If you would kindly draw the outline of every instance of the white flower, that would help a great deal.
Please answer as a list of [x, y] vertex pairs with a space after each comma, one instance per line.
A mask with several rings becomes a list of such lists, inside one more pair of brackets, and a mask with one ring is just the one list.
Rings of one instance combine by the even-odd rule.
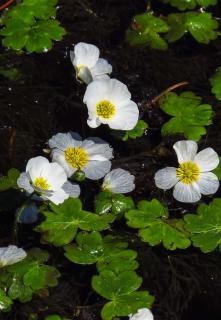
[[29, 160], [26, 167], [26, 172], [22, 173], [21, 174], [17, 181], [18, 186], [23, 189], [30, 194], [35, 191], [39, 194], [42, 199], [47, 199], [51, 201], [56, 204], [60, 204], [70, 196], [73, 197], [78, 197], [80, 193], [80, 189], [78, 185], [71, 184], [67, 180], [67, 176], [63, 168], [59, 164], [55, 163], [49, 163], [48, 159], [40, 156]]
[[210, 172], [218, 166], [219, 162], [218, 154], [211, 148], [207, 148], [197, 153], [198, 146], [196, 142], [192, 141], [180, 141], [175, 143], [173, 147], [177, 155], [179, 164], [179, 168], [170, 167], [160, 170], [155, 174], [155, 182], [157, 187], [166, 190], [175, 186], [173, 193], [174, 198], [179, 201], [191, 203], [196, 202], [201, 199], [201, 195], [207, 195], [213, 194], [219, 189], [219, 182], [217, 177], [214, 173]]
[[25, 251], [23, 249], [13, 245], [9, 245], [8, 247], [0, 247], [0, 267], [3, 267], [7, 265], [11, 265], [16, 263], [24, 259], [27, 255]]
[[129, 320], [154, 320], [152, 312], [148, 309], [146, 308], [141, 308], [143, 309], [139, 309], [136, 314], [132, 315], [129, 315]]
[[98, 48], [94, 45], [81, 42], [74, 46], [74, 51], [70, 51], [70, 57], [76, 71], [77, 78], [80, 79], [87, 84], [91, 82], [96, 79], [100, 79], [109, 78], [108, 74], [112, 73], [112, 66], [105, 59], [99, 58], [100, 53]]
[[81, 135], [73, 132], [68, 133], [59, 133], [53, 136], [49, 141], [49, 146], [53, 149], [52, 154], [52, 160], [59, 163], [64, 169], [68, 177], [70, 177], [78, 170], [83, 171], [86, 177], [90, 179], [95, 180], [102, 178], [105, 174], [109, 172], [111, 167], [111, 162], [109, 161], [113, 156], [113, 152], [111, 146], [103, 140], [99, 138], [88, 138], [82, 141]]
[[104, 180], [102, 185], [102, 189], [105, 191], [109, 191], [115, 193], [128, 193], [135, 189], [135, 185], [134, 183], [135, 177], [127, 171], [119, 168], [120, 169], [115, 169], [109, 172], [104, 178]]
[[108, 124], [110, 128], [114, 129], [125, 130], [129, 130], [133, 129], [136, 125], [138, 120], [139, 112], [138, 108], [135, 102], [131, 101], [131, 95], [126, 85], [115, 79], [105, 79], [107, 80], [94, 81], [88, 85], [85, 93], [83, 101], [87, 105], [89, 117], [87, 122], [90, 127], [94, 128], [98, 127], [101, 123]]

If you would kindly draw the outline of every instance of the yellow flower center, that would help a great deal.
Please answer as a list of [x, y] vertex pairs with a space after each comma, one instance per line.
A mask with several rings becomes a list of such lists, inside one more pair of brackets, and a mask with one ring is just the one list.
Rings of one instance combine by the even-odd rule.
[[45, 178], [41, 177], [37, 177], [34, 181], [33, 183], [34, 185], [35, 186], [41, 189], [45, 190], [49, 190], [50, 186]]
[[65, 160], [74, 168], [80, 170], [86, 165], [89, 159], [87, 152], [83, 149], [79, 147], [76, 147], [72, 148], [67, 148], [64, 152], [65, 156]]
[[200, 173], [200, 169], [197, 164], [194, 163], [190, 161], [188, 161], [181, 164], [180, 164], [179, 168], [176, 169], [176, 175], [179, 180], [183, 183], [186, 184], [190, 184], [198, 180]]
[[116, 113], [116, 109], [114, 105], [110, 102], [107, 100], [101, 100], [96, 106], [97, 117], [98, 116], [107, 119], [111, 119], [114, 115]]

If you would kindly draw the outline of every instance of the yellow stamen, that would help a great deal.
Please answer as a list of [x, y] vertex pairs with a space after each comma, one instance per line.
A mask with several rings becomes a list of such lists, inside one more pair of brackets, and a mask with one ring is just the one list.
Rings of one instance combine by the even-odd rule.
[[33, 183], [34, 185], [35, 186], [41, 189], [45, 190], [49, 190], [50, 186], [45, 178], [41, 177], [37, 177], [34, 181]]
[[116, 113], [116, 109], [114, 105], [110, 102], [107, 100], [101, 100], [96, 106], [97, 117], [98, 116], [107, 119], [111, 119], [114, 115]]
[[190, 184], [198, 180], [200, 173], [200, 169], [197, 164], [190, 161], [188, 161], [181, 164], [180, 165], [178, 169], [176, 169], [176, 175], [179, 180], [183, 183], [186, 184]]
[[64, 151], [65, 157], [65, 159], [73, 168], [81, 170], [87, 163], [89, 159], [87, 152], [83, 149], [79, 147], [76, 147], [72, 148], [68, 148]]

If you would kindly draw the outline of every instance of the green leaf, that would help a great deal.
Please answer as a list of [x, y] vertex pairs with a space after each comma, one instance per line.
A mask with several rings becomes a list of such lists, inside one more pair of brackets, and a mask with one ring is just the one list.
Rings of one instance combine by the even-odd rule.
[[133, 208], [134, 208], [134, 203], [132, 198], [121, 194], [114, 194], [110, 192], [104, 191], [105, 192], [100, 192], [96, 199], [95, 208], [95, 212], [100, 215], [103, 215], [108, 213], [112, 213], [116, 215], [121, 214]]
[[20, 172], [16, 169], [12, 168], [8, 171], [7, 176], [0, 177], [0, 191], [4, 191], [12, 188], [16, 188], [17, 186], [17, 180], [20, 174]]
[[43, 0], [28, 0], [21, 3], [12, 8], [5, 16], [3, 19], [3, 23], [4, 27], [0, 30], [0, 35], [4, 36], [3, 45], [14, 50], [21, 50], [24, 48], [31, 53], [32, 52], [43, 52], [52, 49], [52, 40], [58, 41], [62, 39], [66, 32], [63, 27], [61, 27], [58, 21], [54, 19], [56, 12], [56, 6], [57, 1], [51, 0], [47, 1]]
[[166, 41], [159, 34], [168, 32], [169, 28], [167, 24], [164, 20], [149, 13], [145, 13], [140, 15], [135, 16], [133, 20], [132, 27], [127, 30], [126, 39], [131, 45], [147, 45], [155, 49], [159, 49], [164, 50], [168, 48]]
[[219, 164], [217, 168], [212, 171], [218, 178], [221, 182], [221, 157], [219, 157]]
[[122, 139], [123, 141], [127, 141], [129, 138], [134, 139], [138, 138], [139, 137], [143, 136], [143, 135], [145, 131], [148, 127], [148, 124], [143, 120], [138, 120], [137, 124], [134, 129], [126, 131], [126, 132], [123, 137]]
[[131, 271], [125, 271], [117, 275], [113, 272], [109, 270], [103, 270], [100, 275], [92, 277], [92, 286], [95, 291], [106, 299], [113, 300], [105, 305], [102, 311], [102, 319], [107, 320], [112, 319], [116, 316], [126, 316], [130, 313], [136, 312], [139, 308], [151, 306], [153, 301], [153, 297], [148, 294], [148, 292], [133, 292], [139, 288], [142, 282], [142, 278], [138, 276], [135, 272]]
[[216, 198], [209, 205], [203, 204], [199, 205], [197, 210], [197, 214], [189, 214], [185, 215], [184, 219], [186, 223], [185, 227], [187, 231], [191, 233], [191, 238], [193, 245], [200, 248], [205, 253], [215, 250], [218, 246], [221, 250], [221, 199]]
[[212, 87], [212, 92], [215, 96], [217, 100], [221, 100], [221, 67], [219, 67], [216, 71], [215, 75], [214, 76], [210, 78], [210, 82]]
[[184, 229], [182, 220], [168, 219], [168, 210], [157, 200], [153, 199], [152, 201], [148, 201], [144, 200], [139, 202], [136, 210], [131, 210], [126, 213], [125, 216], [128, 220], [127, 225], [133, 228], [140, 228], [138, 233], [142, 240], [142, 241], [147, 242], [152, 246], [162, 243], [164, 247], [170, 250], [174, 250], [177, 248], [184, 249], [190, 246], [191, 243], [188, 237], [187, 233]]
[[10, 297], [7, 296], [5, 292], [1, 289], [0, 290], [0, 312], [6, 312], [10, 311], [11, 307], [13, 303], [13, 302]]
[[186, 32], [190, 32], [193, 37], [200, 43], [207, 44], [212, 40], [216, 39], [218, 35], [218, 22], [212, 17], [211, 13], [203, 12], [204, 13], [194, 12], [187, 12], [189, 13], [184, 13], [172, 14], [168, 15], [167, 22], [170, 28], [170, 30], [166, 36], [166, 38], [169, 42], [173, 42], [179, 40]]
[[117, 300], [112, 301], [105, 304], [102, 310], [101, 315], [103, 320], [110, 320], [114, 318], [116, 317], [114, 316], [127, 316], [127, 315], [136, 313], [138, 309], [145, 308], [150, 308], [154, 300], [154, 297], [150, 295], [147, 291], [139, 291], [137, 292], [133, 292], [124, 296], [121, 296], [117, 298]]
[[57, 269], [44, 263], [47, 261], [49, 256], [47, 252], [37, 248], [29, 251], [27, 257], [23, 260], [13, 265], [6, 266], [0, 274], [0, 286], [6, 288], [9, 297], [13, 300], [17, 299], [21, 302], [26, 302], [31, 300], [34, 293], [38, 293], [40, 289], [46, 289], [49, 287], [53, 287], [57, 285], [57, 279], [60, 275]]
[[212, 121], [213, 111], [211, 105], [205, 104], [201, 104], [201, 98], [193, 93], [191, 92], [184, 92], [179, 95], [171, 92], [164, 96], [160, 101], [160, 107], [163, 111], [169, 115], [173, 116], [173, 118], [163, 125], [161, 131], [163, 135], [180, 134], [184, 134], [186, 139], [194, 140], [198, 141], [206, 132], [205, 126], [211, 125]]
[[99, 232], [95, 231], [91, 233], [81, 232], [77, 235], [76, 240], [76, 244], [71, 245], [67, 245], [64, 247], [65, 251], [65, 256], [71, 261], [78, 264], [93, 264], [97, 262], [101, 263], [108, 263], [114, 259], [120, 258], [126, 260], [134, 260], [138, 254], [133, 250], [127, 249], [127, 242], [123, 242], [116, 238], [109, 236], [102, 238]]
[[109, 228], [109, 223], [113, 221], [113, 216], [111, 215], [100, 216], [96, 214], [82, 210], [82, 203], [79, 199], [70, 198], [59, 205], [50, 204], [51, 211], [47, 210], [42, 212], [42, 213], [46, 218], [40, 225], [35, 228], [35, 230], [42, 233], [42, 240], [53, 244], [56, 246], [61, 246], [70, 243], [74, 238], [79, 228], [86, 231], [92, 231], [94, 230], [101, 231]]
[[188, 10], [195, 9], [198, 5], [205, 8], [212, 5], [216, 5], [217, 4], [217, 0], [163, 0], [163, 2], [168, 3], [172, 6], [177, 8], [180, 10], [185, 10], [190, 9]]

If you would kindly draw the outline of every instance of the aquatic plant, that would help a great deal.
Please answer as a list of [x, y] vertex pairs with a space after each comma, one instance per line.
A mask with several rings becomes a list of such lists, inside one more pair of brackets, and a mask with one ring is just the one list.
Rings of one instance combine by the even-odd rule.
[[217, 4], [217, 0], [190, 0], [162, 0], [162, 2], [168, 3], [172, 6], [182, 11], [185, 10], [192, 10], [199, 6], [201, 7], [200, 10], [177, 13], [172, 13], [167, 15], [162, 12], [159, 16], [154, 15], [154, 10], [151, 10], [151, 5], [154, 5], [154, 1], [150, 1], [150, 5], [145, 13], [137, 15], [133, 18], [131, 25], [127, 30], [126, 39], [131, 45], [144, 45], [149, 46], [154, 49], [166, 50], [168, 48], [168, 44], [177, 41], [187, 34], [189, 33], [196, 41], [203, 44], [207, 44], [211, 41], [216, 39], [220, 34], [218, 30], [219, 24], [217, 18], [212, 16], [211, 12], [205, 12], [205, 8]]
[[[154, 302], [154, 296], [142, 287], [142, 276], [139, 267], [138, 253], [133, 245], [134, 241], [151, 246], [161, 245], [168, 250], [186, 249], [192, 245], [204, 252], [210, 252], [221, 246], [221, 199], [213, 199], [210, 204], [200, 203], [195, 213], [186, 213], [181, 217], [174, 217], [169, 206], [163, 201], [147, 198], [136, 202], [131, 195], [124, 195], [135, 190], [136, 186], [135, 176], [127, 170], [120, 168], [111, 169], [114, 151], [106, 141], [97, 137], [91, 137], [84, 139], [76, 132], [54, 134], [47, 142], [49, 149], [45, 150], [49, 158], [38, 156], [27, 161], [25, 172], [21, 173], [16, 169], [9, 169], [7, 176], [0, 177], [0, 192], [15, 189], [19, 204], [15, 216], [14, 231], [16, 239], [20, 224], [30, 223], [40, 237], [39, 247], [43, 244], [64, 255], [66, 262], [83, 266], [94, 265], [91, 286], [96, 293], [103, 299], [101, 305], [101, 319], [110, 320], [125, 316], [132, 320], [153, 320], [153, 315], [150, 309]], [[197, 204], [202, 195], [212, 195], [219, 189], [220, 170], [219, 155], [211, 148], [207, 148], [197, 153], [197, 142], [206, 132], [205, 127], [212, 123], [213, 110], [211, 105], [201, 103], [201, 98], [192, 92], [184, 92], [179, 95], [170, 92], [174, 87], [162, 93], [154, 99], [154, 106], [159, 105], [158, 111], [173, 117], [162, 125], [161, 131], [163, 135], [183, 134], [188, 140], [178, 140], [173, 146], [178, 158], [179, 168], [167, 167], [156, 172], [152, 180], [159, 189], [168, 190], [174, 187], [173, 195], [176, 200], [186, 203]], [[120, 131], [122, 140], [137, 139], [143, 135], [149, 125], [141, 118], [144, 113], [139, 112], [137, 104], [131, 100], [131, 94], [126, 85], [118, 80], [108, 78], [113, 68], [105, 61], [100, 61], [98, 48], [89, 44], [76, 44], [70, 56], [76, 72], [76, 77], [88, 84], [82, 100], [88, 110], [88, 125], [93, 129], [106, 123], [114, 133]], [[24, 303], [31, 300], [34, 295], [50, 294], [49, 288], [57, 285], [63, 268], [53, 260], [49, 260], [49, 253], [39, 248], [25, 249], [10, 245], [0, 249], [0, 311], [5, 312], [12, 310], [14, 300]], [[218, 95], [219, 72], [211, 80], [215, 95]], [[50, 314], [44, 320], [63, 320], [68, 319], [56, 314]], [[86, 202], [88, 189], [94, 187], [96, 197]], [[120, 223], [127, 225], [127, 232], [122, 232], [117, 228]], [[165, 41], [158, 38], [156, 32], [150, 36], [165, 46]], [[29, 319], [38, 319], [38, 315], [33, 314]], [[83, 191], [81, 197], [79, 184]], [[99, 74], [98, 69], [103, 71]]]

